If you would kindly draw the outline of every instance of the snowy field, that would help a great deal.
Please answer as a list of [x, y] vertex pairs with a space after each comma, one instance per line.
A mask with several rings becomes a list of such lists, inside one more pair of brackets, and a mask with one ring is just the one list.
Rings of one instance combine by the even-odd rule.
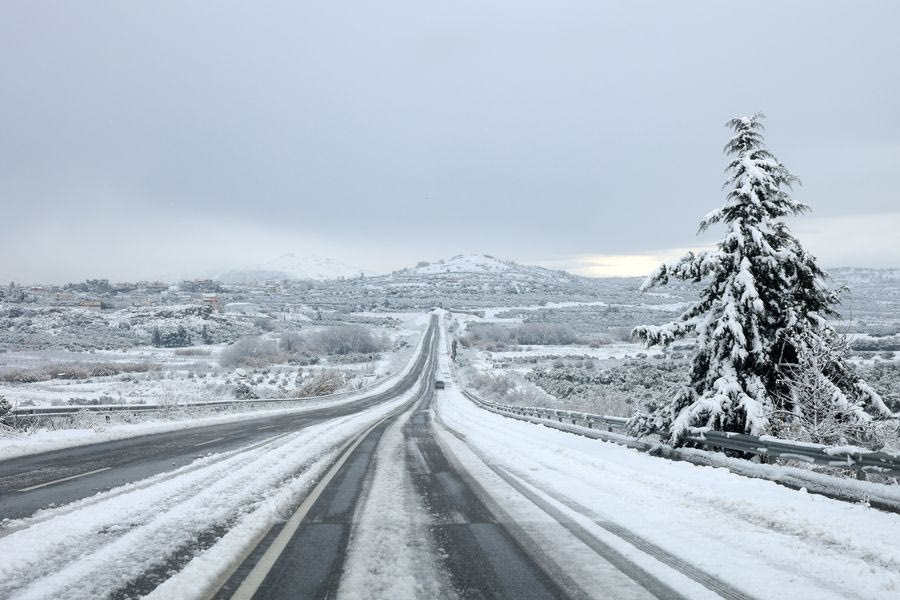
[[420, 335], [415, 346], [411, 347], [405, 362], [384, 377], [357, 391], [291, 403], [258, 404], [244, 403], [229, 409], [226, 414], [211, 414], [205, 409], [180, 409], [176, 407], [164, 414], [156, 413], [139, 414], [128, 417], [128, 423], [116, 420], [109, 424], [100, 415], [86, 414], [66, 427], [52, 428], [45, 426], [34, 427], [24, 431], [10, 430], [0, 437], [0, 460], [109, 441], [225, 423], [241, 422], [254, 417], [280, 415], [297, 415], [316, 410], [354, 402], [369, 395], [384, 391], [409, 372], [414, 363], [414, 359], [421, 350], [423, 340]]
[[[451, 330], [458, 343], [457, 354], [464, 383], [490, 401], [628, 416], [649, 403], [664, 401], [685, 383], [695, 342], [689, 338], [675, 343], [672, 348], [646, 347], [629, 339], [632, 328], [644, 324], [660, 324], [678, 316], [691, 295], [683, 286], [670, 292], [628, 293], [626, 288], [610, 286], [608, 299], [589, 302], [548, 302], [538, 305], [491, 307], [478, 311], [452, 313]], [[878, 281], [870, 282], [868, 273], [855, 274], [850, 270], [837, 270], [837, 275], [847, 278], [853, 287], [843, 308], [852, 318], [835, 323], [840, 332], [846, 333], [850, 346], [850, 360], [889, 403], [900, 408], [900, 298]], [[574, 337], [570, 343], [519, 343], [514, 332], [524, 324], [537, 324], [569, 331]], [[512, 332], [511, 339], [496, 339], [497, 327]], [[479, 331], [489, 332], [478, 341]]]
[[[139, 346], [118, 350], [99, 349], [75, 351], [58, 349], [8, 351], [0, 354], [0, 392], [14, 407], [110, 404], [161, 404], [174, 405], [232, 398], [238, 385], [246, 385], [257, 398], [289, 397], [291, 391], [323, 371], [335, 371], [341, 373], [343, 389], [359, 388], [395, 371], [407, 361], [423, 326], [408, 318], [411, 328], [373, 328], [384, 349], [370, 354], [354, 356], [347, 362], [340, 356], [321, 353], [310, 359], [304, 355], [302, 364], [290, 364], [288, 357], [256, 366], [241, 366], [225, 363], [221, 357], [230, 344], [199, 344], [181, 348], [162, 348]], [[312, 337], [326, 328], [314, 326], [303, 328], [303, 336]], [[258, 337], [279, 344], [279, 334], [264, 334]], [[21, 374], [25, 382], [13, 381]], [[26, 381], [29, 376], [42, 380]]]

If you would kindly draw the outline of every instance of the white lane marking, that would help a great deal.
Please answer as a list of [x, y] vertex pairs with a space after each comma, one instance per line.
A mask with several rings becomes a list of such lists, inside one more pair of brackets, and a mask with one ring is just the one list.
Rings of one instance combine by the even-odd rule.
[[202, 446], [205, 445], [226, 439], [223, 437], [220, 437], [200, 443], [194, 444], [194, 447]]
[[422, 474], [431, 474], [431, 471], [425, 458], [421, 450], [416, 442], [412, 442], [411, 449], [413, 455], [416, 459], [417, 466]]
[[[359, 444], [375, 427], [374, 425], [342, 449], [342, 453], [320, 481], [311, 491], [285, 525], [279, 534], [232, 596], [230, 600], [250, 600], [262, 584], [264, 580], [296, 532], [308, 512], [321, 494]], [[378, 421], [376, 426], [382, 422]]]
[[106, 467], [62, 478], [48, 482], [35, 485], [17, 490], [19, 492], [25, 492], [63, 482], [83, 477], [89, 475], [108, 470], [109, 470], [113, 467]]
[[[251, 600], [296, 532], [305, 517], [325, 489], [359, 445], [370, 433], [383, 423], [408, 410], [408, 404], [400, 407], [377, 421], [355, 438], [351, 438], [341, 449], [339, 457], [322, 478], [310, 492], [287, 522], [257, 563], [231, 597], [231, 600]], [[247, 555], [258, 545], [259, 541], [235, 564], [235, 568], [246, 560]]]
[[272, 428], [278, 426], [276, 425], [270, 425], [266, 426], [262, 426], [257, 428], [257, 430], [262, 430]]
[[153, 478], [149, 481], [145, 480], [132, 483], [133, 487], [125, 490], [103, 492], [102, 497], [95, 496], [90, 499], [81, 500], [78, 507], [72, 508], [71, 505], [55, 509], [52, 515], [45, 517], [30, 517], [27, 524], [11, 525], [3, 528], [0, 532], [0, 538], [5, 537], [11, 533], [24, 529], [62, 514], [67, 514], [75, 510], [98, 503], [131, 491], [147, 488], [173, 478], [217, 463], [232, 457], [242, 452], [246, 452], [263, 446], [290, 434], [290, 431], [273, 436], [262, 441], [243, 448], [218, 454], [218, 458], [199, 465], [195, 463], [178, 472], [170, 472], [165, 475], [161, 474], [158, 479]]

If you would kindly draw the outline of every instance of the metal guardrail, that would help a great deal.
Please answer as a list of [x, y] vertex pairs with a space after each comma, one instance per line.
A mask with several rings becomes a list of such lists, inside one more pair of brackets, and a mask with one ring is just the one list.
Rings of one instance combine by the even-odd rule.
[[[333, 398], [340, 398], [351, 395], [351, 392], [343, 392], [339, 394], [297, 398], [274, 398], [235, 400], [221, 400], [164, 404], [121, 404], [99, 405], [49, 406], [20, 407], [11, 411], [10, 416], [15, 419], [20, 419], [32, 417], [42, 417], [65, 416], [79, 413], [83, 411], [89, 412], [106, 413], [129, 412], [135, 413], [190, 408], [200, 408], [224, 406], [240, 406], [260, 403], [293, 402], [307, 400], [319, 400]], [[366, 392], [365, 389], [352, 392], [354, 393]]]
[[[803, 443], [769, 437], [760, 437], [744, 434], [715, 431], [706, 431], [689, 436], [691, 440], [706, 447], [731, 450], [766, 458], [776, 458], [796, 460], [808, 463], [840, 468], [848, 468], [856, 471], [858, 478], [864, 479], [867, 472], [900, 477], [900, 455], [848, 447], [832, 447], [823, 445]], [[544, 408], [507, 405], [487, 401], [464, 389], [463, 394], [478, 404], [494, 412], [520, 418], [533, 418], [623, 434], [628, 418]]]
[[[209, 401], [163, 404], [117, 404], [95, 405], [16, 407], [2, 419], [9, 421], [47, 417], [61, 417], [85, 412], [108, 413], [136, 413], [193, 408], [207, 408], [237, 406], [272, 403], [291, 403], [314, 400], [339, 399], [366, 393], [370, 389], [383, 384], [391, 378], [405, 371], [405, 366], [365, 388], [325, 395], [293, 398], [287, 397], [235, 400], [215, 400]], [[415, 365], [421, 363], [428, 351], [425, 345], [434, 333], [437, 326], [432, 322], [424, 333], [418, 355], [411, 364]]]

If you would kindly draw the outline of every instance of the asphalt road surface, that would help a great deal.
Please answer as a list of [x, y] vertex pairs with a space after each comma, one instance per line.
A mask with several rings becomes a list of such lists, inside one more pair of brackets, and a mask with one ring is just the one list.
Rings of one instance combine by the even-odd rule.
[[386, 430], [394, 419], [407, 418], [403, 430], [407, 455], [405, 463], [415, 488], [427, 507], [430, 524], [427, 529], [434, 546], [442, 549], [440, 565], [458, 596], [464, 598], [551, 599], [578, 597], [577, 588], [566, 590], [549, 575], [536, 557], [540, 553], [519, 543], [513, 533], [490, 512], [463, 473], [458, 472], [435, 441], [431, 424], [430, 407], [434, 392], [432, 384], [436, 363], [431, 361], [417, 396], [408, 409], [381, 422], [364, 436], [317, 496], [288, 540], [273, 552], [277, 539], [291, 523], [270, 534], [218, 591], [217, 599], [234, 598], [260, 600], [333, 598], [337, 596], [357, 511], [364, 498], [365, 482], [371, 479], [375, 452]]

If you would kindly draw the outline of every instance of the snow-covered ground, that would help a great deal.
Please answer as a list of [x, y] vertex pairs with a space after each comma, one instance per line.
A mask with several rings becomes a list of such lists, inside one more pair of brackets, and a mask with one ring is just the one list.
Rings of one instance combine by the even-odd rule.
[[[141, 370], [113, 375], [78, 378], [58, 378], [28, 383], [15, 383], [0, 381], [0, 392], [14, 407], [60, 405], [111, 404], [180, 404], [231, 398], [237, 382], [251, 385], [258, 397], [276, 397], [295, 386], [298, 371], [308, 377], [323, 369], [334, 369], [343, 372], [350, 388], [377, 379], [397, 370], [408, 360], [414, 343], [425, 326], [410, 317], [409, 328], [379, 332], [393, 349], [380, 352], [373, 361], [349, 363], [336, 362], [333, 357], [323, 356], [318, 364], [299, 367], [289, 364], [275, 364], [254, 368], [221, 367], [218, 358], [227, 344], [205, 345], [174, 349], [139, 346], [119, 351], [97, 350], [90, 352], [73, 352], [62, 350], [35, 350], [3, 353], [1, 365], [6, 369], [74, 368], [87, 370], [96, 365], [113, 365], [141, 367]], [[317, 331], [314, 326], [306, 331]]]
[[[584, 358], [588, 357], [599, 360], [607, 360], [633, 358], [640, 354], [649, 352], [641, 344], [625, 342], [614, 342], [610, 344], [594, 348], [586, 345], [542, 345], [520, 346], [514, 350], [500, 351], [494, 351], [489, 353], [491, 359], [498, 361], [523, 357], [573, 357]], [[651, 349], [651, 353], [658, 353], [657, 349]]]
[[[690, 303], [684, 302], [656, 303], [648, 303], [644, 302], [635, 304], [610, 303], [603, 301], [593, 302], [548, 302], [540, 305], [497, 307], [488, 308], [484, 309], [484, 317], [480, 319], [484, 321], [509, 322], [521, 322], [522, 318], [512, 317], [499, 317], [502, 313], [510, 311], [532, 311], [544, 309], [587, 307], [641, 308], [647, 310], [665, 312], [670, 312], [684, 309]], [[661, 297], [657, 293], [655, 297]], [[672, 297], [671, 294], [664, 297]]]
[[248, 403], [244, 408], [227, 414], [205, 415], [201, 412], [183, 411], [174, 410], [171, 416], [157, 414], [139, 415], [140, 422], [110, 425], [102, 423], [98, 416], [90, 427], [59, 429], [43, 428], [27, 432], [6, 431], [0, 438], [0, 460], [66, 448], [145, 435], [186, 429], [203, 426], [243, 421], [249, 418], [261, 416], [264, 410], [266, 416], [278, 414], [296, 414], [356, 401], [366, 396], [384, 391], [409, 372], [421, 350], [424, 337], [420, 336], [419, 340], [405, 355], [405, 362], [399, 365], [383, 379], [355, 392], [338, 394], [318, 399], [310, 399], [286, 408], [274, 408], [263, 403], [253, 407]]
[[[704, 573], [756, 598], [868, 600], [897, 598], [900, 591], [900, 516], [789, 489], [770, 482], [742, 477], [721, 469], [663, 460], [624, 447], [510, 419], [479, 409], [452, 385], [438, 395], [436, 406], [439, 439], [490, 494], [501, 500], [513, 520], [533, 523], [526, 530], [573, 578], [590, 583], [611, 566], [559, 523], [560, 519], [571, 521], [601, 543], [645, 568], [651, 574], [690, 598], [718, 597], [697, 582]], [[515, 492], [512, 483], [547, 507], [542, 513]], [[634, 596], [626, 582], [615, 580], [623, 586], [620, 597]], [[443, 358], [443, 377], [449, 377], [449, 364]]]

